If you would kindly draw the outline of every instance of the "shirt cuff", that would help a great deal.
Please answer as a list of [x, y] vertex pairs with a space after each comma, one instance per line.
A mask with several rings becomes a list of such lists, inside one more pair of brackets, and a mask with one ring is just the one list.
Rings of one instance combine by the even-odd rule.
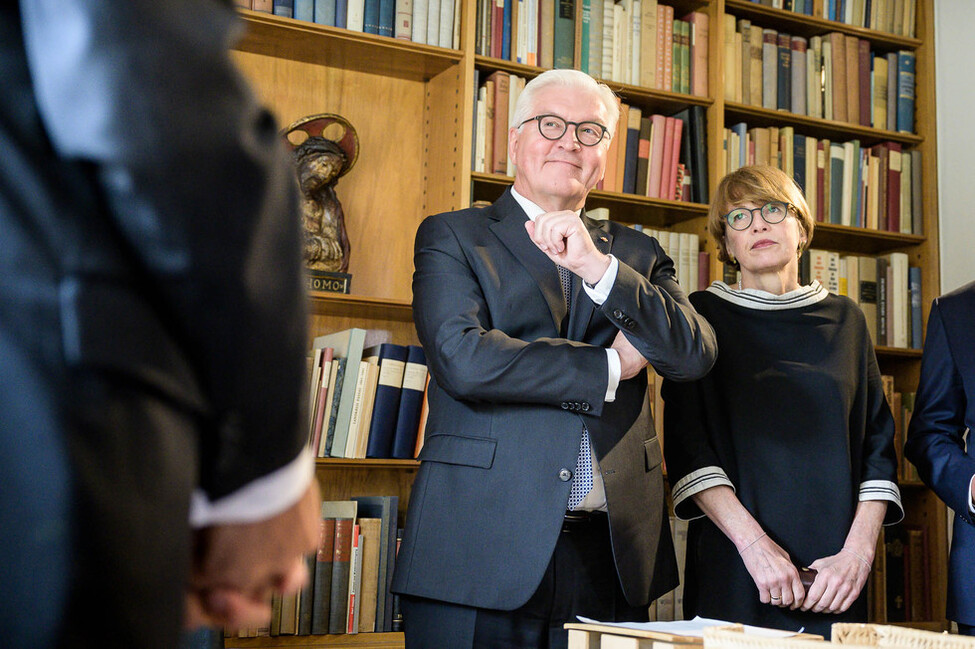
[[236, 491], [214, 501], [210, 500], [203, 490], [195, 489], [191, 496], [189, 521], [192, 528], [200, 528], [218, 524], [249, 523], [268, 519], [284, 511], [297, 502], [305, 492], [315, 475], [315, 458], [306, 446], [299, 455], [288, 464], [245, 485]]
[[611, 348], [606, 348], [608, 364], [608, 381], [605, 402], [611, 402], [615, 401], [615, 397], [618, 386], [621, 379], [621, 363], [618, 351]]
[[[891, 525], [900, 522], [904, 517], [903, 507], [898, 486], [895, 482], [884, 480], [866, 480], [860, 484], [858, 500], [863, 501], [879, 500], [888, 501], [888, 505], [883, 525]], [[890, 506], [891, 502], [896, 508]]]
[[584, 281], [582, 282], [583, 288], [592, 301], [598, 306], [603, 304], [606, 300], [614, 285], [618, 274], [619, 262], [615, 256], [609, 255], [611, 261], [609, 266], [602, 277], [596, 284], [591, 286]]
[[973, 484], [975, 484], [975, 476], [974, 474], [970, 482], [968, 492], [969, 513], [975, 514], [975, 500], [972, 495], [973, 491]]

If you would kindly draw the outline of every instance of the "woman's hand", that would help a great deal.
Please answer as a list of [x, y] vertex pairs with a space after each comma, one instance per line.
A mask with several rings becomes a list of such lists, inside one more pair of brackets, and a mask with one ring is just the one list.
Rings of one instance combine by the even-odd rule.
[[796, 609], [802, 605], [806, 594], [800, 581], [799, 574], [786, 552], [765, 534], [740, 550], [741, 559], [758, 589], [761, 603]]
[[870, 566], [866, 559], [855, 552], [845, 548], [837, 554], [819, 559], [809, 566], [818, 571], [815, 581], [810, 587], [802, 610], [818, 613], [842, 613], [849, 609], [859, 595], [869, 578]]

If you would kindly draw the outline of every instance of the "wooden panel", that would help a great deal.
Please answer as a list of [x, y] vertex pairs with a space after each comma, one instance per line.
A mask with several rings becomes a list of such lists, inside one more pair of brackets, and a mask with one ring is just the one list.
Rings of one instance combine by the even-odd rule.
[[271, 649], [278, 648], [298, 649], [307, 648], [334, 647], [355, 647], [359, 649], [401, 649], [404, 645], [404, 637], [402, 633], [363, 633], [348, 635], [294, 636], [285, 636], [257, 638], [225, 638], [225, 648], [230, 649], [260, 647]]
[[[342, 204], [351, 245], [349, 272], [353, 275], [351, 287], [352, 294], [409, 300], [410, 296], [413, 232], [420, 216], [424, 189], [422, 162], [426, 154], [421, 116], [425, 105], [425, 84], [420, 81], [386, 77], [238, 51], [236, 57], [247, 75], [257, 80], [262, 99], [273, 108], [282, 128], [305, 116], [318, 113], [336, 113], [347, 119], [357, 131], [360, 145], [357, 163], [336, 185], [336, 192]], [[376, 106], [395, 107], [396, 118]]]

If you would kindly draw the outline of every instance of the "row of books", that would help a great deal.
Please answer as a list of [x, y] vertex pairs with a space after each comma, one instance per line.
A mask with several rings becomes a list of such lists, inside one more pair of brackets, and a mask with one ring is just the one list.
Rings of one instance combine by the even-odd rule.
[[891, 623], [930, 620], [935, 616], [932, 610], [931, 573], [930, 566], [928, 532], [923, 526], [901, 523], [881, 529], [872, 571], [868, 581], [868, 603], [871, 621], [879, 623]]
[[726, 59], [728, 63], [724, 92], [727, 100], [803, 115], [893, 131], [913, 132], [914, 122], [916, 55], [910, 50], [874, 54], [866, 40], [836, 32], [805, 38], [759, 26], [726, 13], [724, 17]]
[[700, 251], [700, 235], [693, 233], [668, 231], [649, 228], [638, 224], [634, 224], [630, 227], [657, 239], [663, 250], [673, 262], [678, 282], [687, 294], [707, 288], [710, 268], [710, 254], [705, 251]]
[[323, 502], [321, 508], [320, 535], [317, 552], [307, 557], [309, 578], [302, 589], [281, 595], [274, 595], [271, 600], [272, 616], [268, 626], [234, 631], [238, 637], [296, 635], [341, 634], [402, 631], [402, 624], [397, 599], [390, 591], [395, 559], [402, 536], [402, 528], [398, 527], [398, 496], [357, 496], [348, 500]]
[[895, 424], [894, 445], [898, 467], [897, 475], [900, 482], [916, 483], [920, 481], [917, 469], [904, 455], [903, 450], [911, 417], [913, 413], [916, 392], [903, 392], [895, 389], [894, 377], [890, 375], [881, 375], [885, 396], [893, 416]]
[[807, 284], [816, 278], [830, 292], [848, 297], [858, 304], [863, 312], [874, 344], [880, 346], [922, 349], [922, 323], [921, 267], [910, 265], [907, 253], [896, 252], [874, 257], [842, 254], [813, 248], [806, 251], [800, 261], [800, 283]]
[[772, 7], [865, 28], [915, 38], [916, 0], [750, 0], [752, 3]]
[[425, 356], [420, 346], [392, 344], [389, 331], [353, 328], [315, 338], [309, 361], [309, 443], [319, 457], [352, 458], [386, 458], [413, 459], [423, 439], [420, 430], [426, 422], [423, 413], [428, 376]]
[[781, 169], [802, 188], [811, 213], [816, 221], [906, 234], [923, 233], [922, 177], [921, 152], [915, 149], [904, 151], [900, 143], [886, 142], [864, 148], [858, 140], [838, 142], [797, 134], [792, 126], [749, 128], [746, 123], [739, 123], [724, 131], [723, 174], [751, 164], [768, 164]]
[[425, 44], [457, 49], [459, 45], [459, 13], [456, 0], [235, 0], [238, 7], [270, 13], [289, 18]]

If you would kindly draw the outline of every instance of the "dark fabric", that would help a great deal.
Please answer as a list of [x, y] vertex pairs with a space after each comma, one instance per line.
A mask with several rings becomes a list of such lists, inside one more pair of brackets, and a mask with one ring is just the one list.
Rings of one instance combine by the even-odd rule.
[[918, 387], [904, 451], [906, 456], [917, 468], [920, 476], [954, 512], [952, 542], [950, 550], [946, 617], [950, 619], [975, 625], [975, 518], [969, 510], [971, 499], [970, 484], [975, 471], [971, 428], [975, 428], [975, 295], [975, 283], [971, 283], [935, 300], [930, 311]]
[[270, 113], [261, 107], [232, 64], [226, 48], [240, 28], [230, 2], [175, 0], [26, 0], [0, 3], [0, 328], [0, 578], [4, 591], [0, 628], [5, 647], [118, 647], [171, 649], [178, 643], [189, 554], [188, 500], [195, 487], [214, 497], [225, 495], [296, 458], [303, 443], [299, 397], [307, 339], [300, 256], [301, 236], [294, 179]]
[[969, 636], [975, 636], [975, 625], [970, 625], [961, 623], [957, 623], [959, 634]]
[[566, 649], [569, 636], [563, 625], [582, 616], [603, 621], [647, 621], [647, 607], [632, 607], [627, 603], [616, 576], [606, 516], [597, 514], [590, 522], [564, 522], [554, 553], [538, 588], [526, 604], [512, 611], [480, 609], [409, 597], [405, 615], [407, 649]]
[[[896, 491], [896, 459], [893, 446], [893, 420], [883, 394], [879, 371], [862, 313], [849, 299], [830, 295], [818, 303], [781, 310], [763, 310], [737, 305], [709, 291], [692, 294], [691, 302], [713, 324], [721, 351], [717, 362], [705, 379], [687, 383], [663, 382], [667, 474], [678, 493], [685, 481], [694, 482], [693, 472], [714, 466], [724, 470], [740, 501], [775, 542], [801, 567], [840, 551], [852, 523], [862, 482], [880, 481]], [[866, 621], [865, 591], [846, 615], [815, 615], [764, 604], [733, 543], [700, 511], [689, 496], [674, 506], [681, 518], [699, 517], [689, 522], [684, 594], [684, 617], [700, 616], [792, 630], [800, 628], [829, 637], [829, 625], [837, 621]], [[898, 505], [889, 501], [887, 520], [896, 521], [903, 515]]]
[[[583, 219], [597, 248], [620, 259], [618, 277], [606, 301], [597, 308], [576, 280], [568, 315], [555, 265], [529, 240], [525, 228], [526, 215], [508, 190], [493, 206], [427, 217], [419, 228], [415, 248], [414, 317], [431, 372], [426, 440], [411, 494], [403, 543], [399, 551], [392, 589], [398, 593], [487, 609], [510, 610], [524, 605], [538, 588], [558, 541], [583, 430], [587, 430], [604, 479], [616, 573], [629, 602], [638, 607], [676, 586], [676, 569], [662, 482], [660, 450], [650, 413], [645, 372], [619, 383], [615, 401], [605, 402], [608, 377], [607, 347], [621, 330], [660, 372], [678, 379], [699, 376], [712, 364], [715, 351], [710, 327], [690, 307], [675, 279], [673, 264], [652, 238], [618, 224]], [[558, 336], [567, 318], [566, 338]]]

